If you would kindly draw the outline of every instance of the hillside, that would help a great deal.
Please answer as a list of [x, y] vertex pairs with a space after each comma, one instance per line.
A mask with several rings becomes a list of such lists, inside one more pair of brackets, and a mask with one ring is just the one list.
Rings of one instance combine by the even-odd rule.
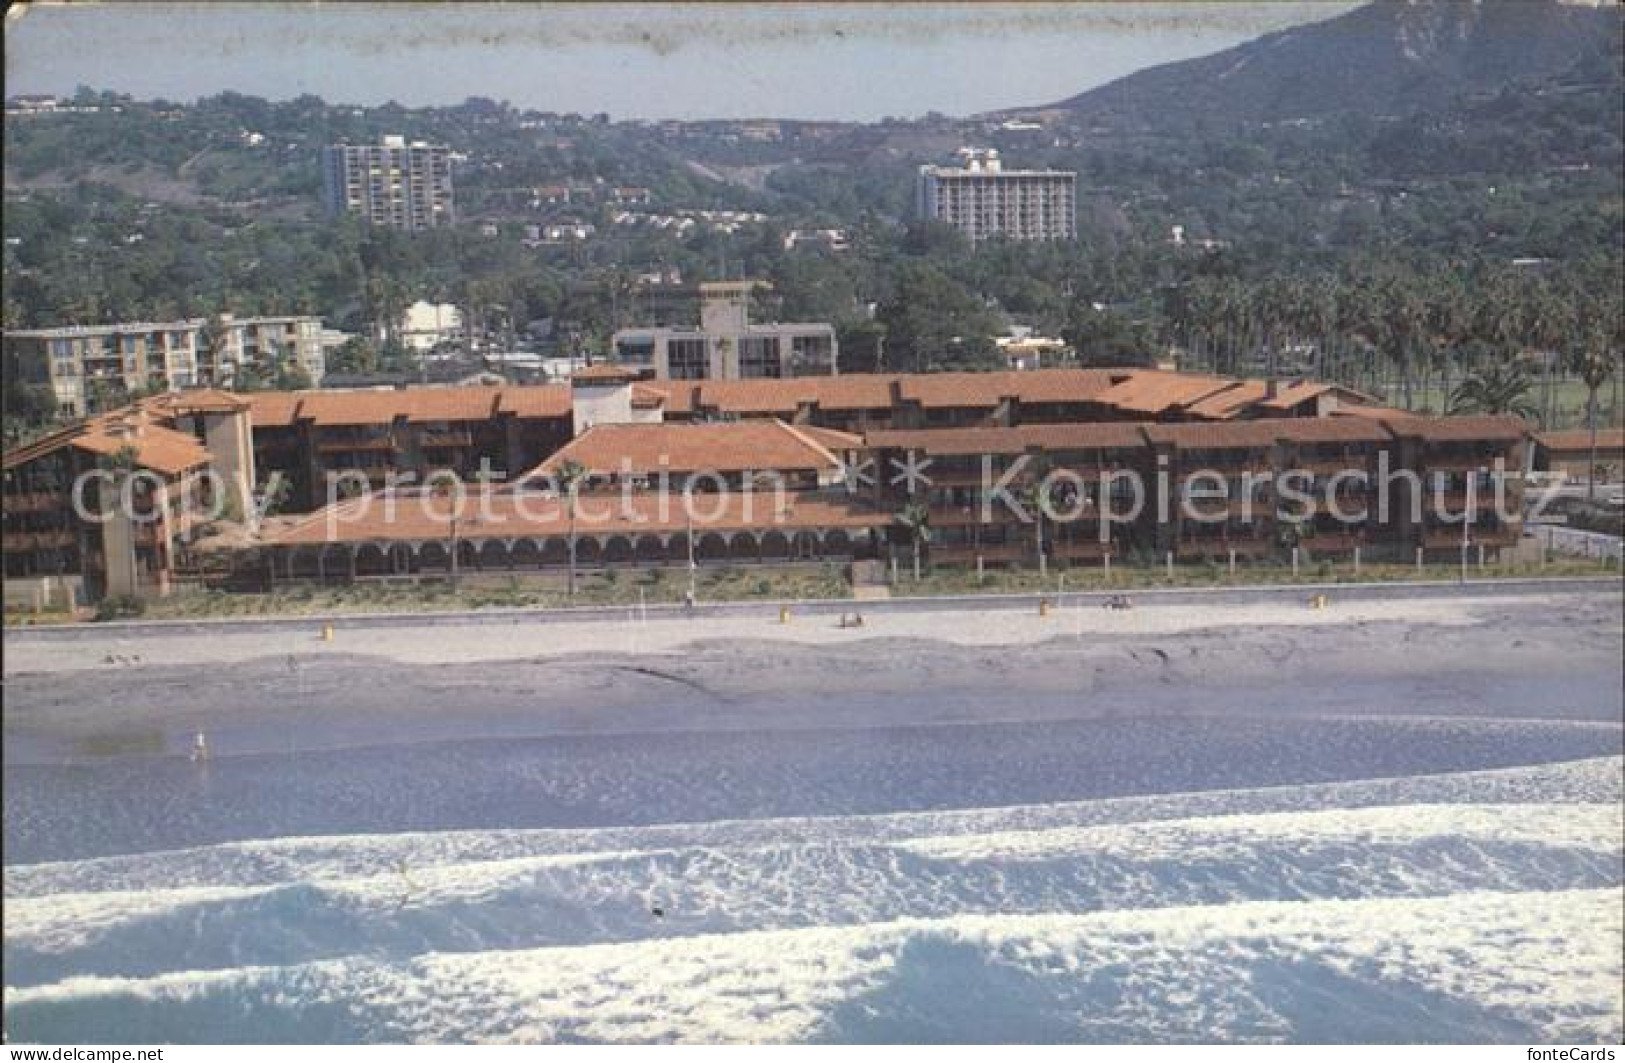
[[1379, 0], [1340, 17], [1271, 34], [1210, 56], [1154, 67], [1041, 109], [1092, 127], [1123, 130], [1173, 130], [1310, 119], [1343, 111], [1375, 116], [1448, 107], [1465, 99], [1490, 97], [1523, 81], [1616, 79], [1621, 23], [1619, 6], [1584, 6], [1555, 0]]

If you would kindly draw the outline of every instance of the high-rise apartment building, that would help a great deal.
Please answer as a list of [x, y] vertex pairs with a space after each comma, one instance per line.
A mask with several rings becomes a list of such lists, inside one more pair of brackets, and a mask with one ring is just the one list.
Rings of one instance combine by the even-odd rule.
[[996, 149], [961, 148], [958, 166], [921, 166], [917, 186], [917, 211], [922, 218], [944, 222], [959, 228], [973, 243], [997, 236], [1012, 240], [1072, 240], [1076, 234], [1076, 174], [1067, 170], [1004, 170]]
[[453, 221], [453, 189], [449, 148], [418, 141], [407, 143], [402, 136], [385, 136], [381, 144], [364, 146], [336, 145], [324, 149], [324, 202], [331, 217], [344, 212], [360, 216], [370, 224], [408, 230], [418, 230], [448, 225]]

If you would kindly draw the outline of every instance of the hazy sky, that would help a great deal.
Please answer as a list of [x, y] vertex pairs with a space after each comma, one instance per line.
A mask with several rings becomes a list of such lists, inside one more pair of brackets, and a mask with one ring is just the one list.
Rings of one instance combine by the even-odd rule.
[[851, 119], [918, 116], [932, 110], [958, 115], [1060, 99], [1149, 65], [1208, 53], [1292, 24], [1328, 18], [1356, 5], [1348, 0], [1262, 3], [742, 4], [509, 4], [89, 3], [16, 5], [8, 13], [5, 52], [7, 93], [71, 93], [78, 85], [186, 101], [228, 89], [280, 100], [311, 92], [333, 102], [443, 104], [481, 95], [547, 111], [608, 112], [618, 119], [764, 116]]

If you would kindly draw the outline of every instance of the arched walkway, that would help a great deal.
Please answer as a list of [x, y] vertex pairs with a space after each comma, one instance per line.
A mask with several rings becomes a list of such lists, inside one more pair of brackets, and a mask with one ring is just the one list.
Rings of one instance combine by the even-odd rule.
[[706, 532], [697, 539], [695, 545], [695, 552], [697, 560], [704, 561], [720, 561], [727, 560], [729, 553], [729, 541], [721, 534], [714, 532]]
[[668, 560], [666, 548], [659, 537], [646, 534], [637, 537], [633, 547], [634, 558], [640, 563], [657, 564]]
[[512, 555], [507, 545], [502, 540], [492, 539], [479, 544], [477, 563], [480, 569], [505, 569], [513, 566]]
[[776, 561], [789, 559], [792, 555], [792, 548], [790, 540], [784, 533], [777, 530], [770, 530], [762, 535], [760, 545], [760, 552], [764, 561]]
[[509, 552], [510, 565], [515, 568], [530, 568], [539, 567], [542, 562], [542, 554], [540, 546], [536, 540], [528, 538], [523, 538], [516, 541]]
[[359, 576], [375, 576], [389, 574], [392, 570], [391, 562], [384, 548], [375, 543], [369, 542], [360, 545], [355, 554], [355, 570]]
[[629, 563], [634, 557], [634, 548], [631, 540], [621, 535], [616, 535], [608, 538], [603, 547], [602, 559], [605, 564]]

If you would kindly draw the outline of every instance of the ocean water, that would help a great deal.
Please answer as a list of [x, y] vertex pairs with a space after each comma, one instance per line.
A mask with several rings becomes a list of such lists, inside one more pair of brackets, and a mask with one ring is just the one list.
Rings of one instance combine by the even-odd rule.
[[672, 724], [661, 731], [544, 722], [519, 708], [427, 708], [384, 727], [315, 705], [245, 712], [202, 763], [187, 758], [185, 728], [109, 729], [91, 742], [27, 738], [5, 767], [5, 1035], [14, 1042], [733, 1041], [1618, 1041], [1622, 1035], [1625, 749], [1615, 693], [1594, 675], [1570, 677], [1592, 700], [1534, 706], [1511, 684], [1499, 699], [1469, 688], [1449, 716], [1368, 700], [1369, 689], [1329, 685], [1317, 701], [1289, 695], [1229, 696], [1180, 708], [1177, 690], [1082, 718], [1011, 719], [1022, 692], [987, 699], [985, 717], [904, 726], [898, 704], [746, 703], [711, 727], [705, 705], [649, 713]]

